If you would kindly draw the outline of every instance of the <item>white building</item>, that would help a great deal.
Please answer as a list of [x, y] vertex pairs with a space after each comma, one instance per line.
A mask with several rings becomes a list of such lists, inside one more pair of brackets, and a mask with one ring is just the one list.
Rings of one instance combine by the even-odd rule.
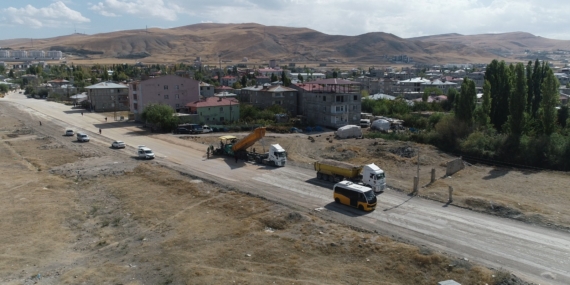
[[45, 52], [42, 50], [33, 50], [28, 52], [28, 57], [34, 59], [41, 59], [45, 58]]
[[28, 52], [24, 50], [16, 50], [11, 52], [11, 58], [19, 59], [23, 59], [28, 57]]
[[10, 50], [0, 50], [0, 58], [10, 58], [11, 55]]
[[61, 59], [63, 57], [63, 53], [60, 51], [47, 51], [46, 54], [46, 58], [51, 59]]

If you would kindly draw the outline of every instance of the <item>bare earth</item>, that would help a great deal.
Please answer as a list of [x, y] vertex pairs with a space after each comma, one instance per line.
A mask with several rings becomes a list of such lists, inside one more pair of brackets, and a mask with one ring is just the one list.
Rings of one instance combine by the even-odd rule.
[[[134, 159], [129, 150], [113, 150], [97, 142], [77, 143], [74, 138], [62, 136], [61, 127], [45, 119], [41, 127], [28, 115], [0, 101], [0, 172], [4, 178], [0, 182], [0, 282], [6, 284], [434, 284], [452, 278], [461, 284], [495, 284], [499, 280], [511, 280], [509, 284], [525, 284], [505, 273], [485, 268], [467, 260], [425, 247], [399, 242], [387, 237], [322, 218], [318, 213], [278, 203], [198, 178], [196, 174], [156, 161], [147, 162]], [[569, 211], [565, 204], [570, 196], [564, 187], [568, 181], [567, 174], [555, 172], [530, 173], [484, 166], [470, 166], [450, 178], [444, 178], [444, 163], [453, 158], [428, 146], [409, 145], [414, 153], [420, 148], [420, 185], [428, 185], [431, 168], [436, 168], [438, 181], [419, 190], [421, 196], [443, 202], [447, 200], [447, 185], [455, 188], [454, 204], [560, 229], [570, 227]], [[411, 154], [407, 144], [380, 140], [330, 140], [330, 133], [313, 135], [315, 142], [310, 142], [305, 134], [283, 135], [268, 134], [265, 145], [278, 141], [288, 152], [291, 165], [305, 167], [310, 174], [313, 160], [330, 158], [358, 163], [374, 162], [387, 171], [389, 188], [409, 192], [415, 174], [417, 157], [404, 157], [400, 154]], [[217, 134], [198, 136], [151, 135], [182, 147], [205, 150], [205, 144], [218, 143]], [[258, 144], [255, 149], [262, 150], [264, 145]]]

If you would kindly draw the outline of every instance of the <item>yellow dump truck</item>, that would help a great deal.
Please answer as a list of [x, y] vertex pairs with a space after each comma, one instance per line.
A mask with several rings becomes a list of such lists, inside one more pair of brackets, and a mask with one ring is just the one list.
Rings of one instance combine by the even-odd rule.
[[360, 165], [360, 166], [344, 162], [328, 159], [327, 159], [314, 162], [314, 168], [317, 172], [317, 179], [325, 180], [336, 183], [345, 180], [349, 180], [354, 182], [361, 183], [372, 188], [376, 192], [384, 191], [386, 184], [385, 175], [384, 171], [374, 164]]
[[260, 153], [249, 151], [247, 149], [254, 145], [254, 144], [265, 136], [266, 131], [265, 127], [256, 128], [252, 133], [239, 140], [234, 136], [224, 136], [220, 137], [220, 147], [214, 150], [213, 154], [232, 156], [243, 160], [254, 161], [258, 163], [279, 166], [285, 166], [287, 159], [285, 150], [278, 144], [271, 144], [268, 152]]

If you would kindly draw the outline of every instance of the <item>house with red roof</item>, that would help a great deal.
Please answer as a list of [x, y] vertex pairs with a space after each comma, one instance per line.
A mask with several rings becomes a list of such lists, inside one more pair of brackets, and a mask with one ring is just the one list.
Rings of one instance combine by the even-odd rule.
[[227, 123], [239, 120], [239, 101], [233, 98], [213, 97], [208, 97], [203, 99], [189, 103], [185, 106], [190, 110], [190, 113], [198, 115], [198, 120], [200, 123], [211, 124], [218, 124]]

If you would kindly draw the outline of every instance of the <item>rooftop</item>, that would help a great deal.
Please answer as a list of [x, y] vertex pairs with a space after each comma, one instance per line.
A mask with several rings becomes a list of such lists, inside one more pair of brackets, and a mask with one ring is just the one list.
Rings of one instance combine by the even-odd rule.
[[128, 88], [126, 85], [114, 83], [112, 82], [100, 82], [102, 83], [97, 83], [97, 84], [85, 87], [87, 89], [107, 89]]
[[205, 107], [228, 106], [233, 105], [238, 105], [239, 101], [235, 99], [230, 99], [219, 97], [209, 97], [202, 100], [197, 101], [189, 103], [185, 106], [190, 107], [200, 108]]

